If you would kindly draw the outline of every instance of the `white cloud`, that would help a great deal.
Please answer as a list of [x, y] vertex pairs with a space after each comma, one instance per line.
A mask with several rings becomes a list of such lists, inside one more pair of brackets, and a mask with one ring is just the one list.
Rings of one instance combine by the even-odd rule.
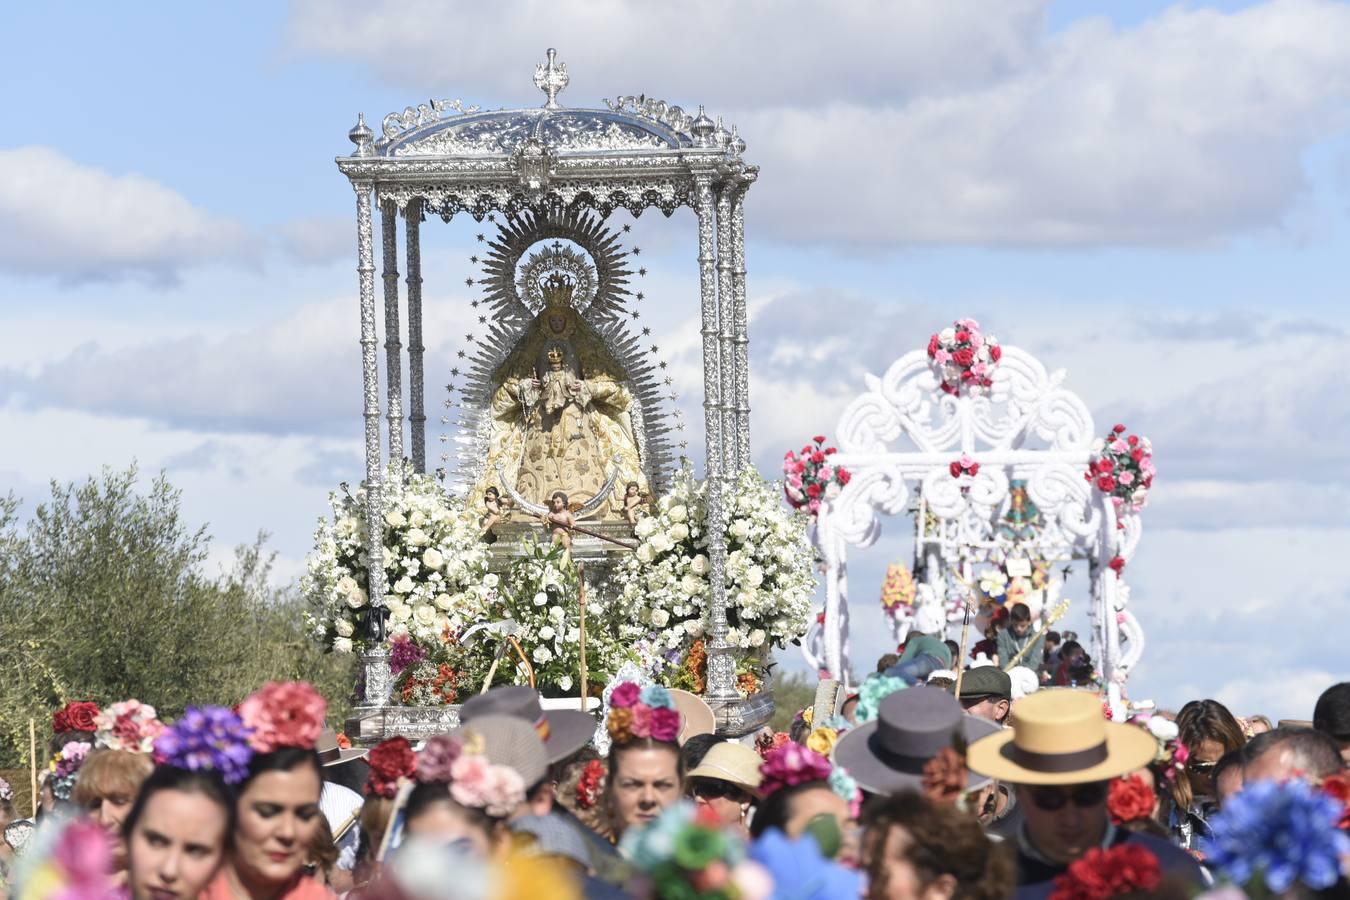
[[344, 259], [354, 259], [356, 254], [356, 235], [355, 224], [351, 218], [333, 217], [310, 217], [291, 220], [280, 227], [280, 238], [282, 246], [291, 257], [302, 263], [321, 264]]
[[1004, 80], [963, 93], [924, 96], [902, 103], [862, 104], [842, 89], [832, 104], [756, 110], [738, 117], [753, 158], [764, 165], [763, 187], [751, 193], [756, 223], [784, 240], [827, 241], [858, 247], [919, 243], [1038, 245], [1204, 243], [1245, 231], [1278, 226], [1307, 188], [1300, 158], [1308, 145], [1345, 127], [1344, 104], [1350, 96], [1350, 61], [1341, 50], [1350, 36], [1350, 8], [1318, 0], [1278, 0], [1228, 15], [1205, 9], [1177, 7], [1132, 29], [1117, 29], [1100, 20], [1086, 21], [1045, 39], [1030, 63]]
[[[300, 3], [289, 26], [293, 43], [303, 50], [360, 60], [387, 77], [438, 95], [448, 90], [532, 107], [527, 65], [535, 57], [504, 53], [494, 41], [460, 40], [453, 54], [441, 51], [446, 34], [511, 34], [513, 46], [562, 47], [575, 81], [564, 101], [592, 107], [600, 96], [646, 91], [678, 103], [694, 96], [738, 125], [763, 176], [746, 204], [751, 229], [789, 243], [826, 243], [862, 250], [921, 244], [1063, 245], [1208, 243], [1253, 230], [1279, 228], [1297, 213], [1307, 185], [1301, 158], [1309, 146], [1344, 129], [1350, 89], [1350, 8], [1325, 0], [1271, 0], [1234, 13], [1180, 5], [1130, 28], [1092, 18], [1051, 33], [1041, 3], [680, 4], [663, 7], [615, 2], [582, 6]], [[635, 35], [662, 34], [634, 57]], [[747, 53], [745, 34], [774, 55]]]
[[1007, 0], [993, 5], [973, 0], [864, 0], [843, 5], [804, 1], [752, 0], [731, 4], [710, 0], [671, 4], [626, 2], [497, 4], [391, 0], [372, 2], [304, 0], [293, 4], [288, 28], [290, 43], [300, 51], [362, 62], [386, 79], [417, 88], [409, 102], [425, 102], [424, 91], [440, 96], [461, 91], [465, 103], [520, 98], [527, 107], [539, 98], [530, 80], [547, 47], [556, 47], [572, 78], [562, 101], [577, 106], [598, 106], [600, 98], [644, 92], [690, 108], [704, 102], [714, 115], [718, 104], [773, 105], [823, 102], [845, 89], [853, 96], [891, 98], [917, 91], [944, 91], [983, 83], [1026, 62], [1040, 31], [1046, 0]]
[[174, 191], [140, 174], [114, 174], [76, 162], [49, 147], [32, 146], [0, 151], [0, 231], [7, 236], [0, 244], [0, 268], [21, 274], [54, 276], [68, 282], [139, 277], [160, 283], [174, 282], [183, 268], [213, 262], [256, 263], [260, 244], [242, 224], [210, 215]]

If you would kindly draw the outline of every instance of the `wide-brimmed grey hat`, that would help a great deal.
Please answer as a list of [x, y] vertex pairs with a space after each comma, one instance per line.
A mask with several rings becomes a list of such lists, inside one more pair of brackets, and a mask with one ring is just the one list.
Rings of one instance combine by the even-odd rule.
[[548, 762], [545, 748], [535, 729], [518, 717], [503, 715], [480, 715], [471, 722], [462, 722], [456, 732], [462, 736], [473, 734], [483, 741], [483, 754], [490, 764], [506, 766], [515, 770], [521, 777], [527, 789], [541, 783], [548, 771]]
[[525, 720], [530, 723], [543, 742], [549, 763], [555, 763], [575, 753], [588, 743], [596, 731], [596, 721], [590, 714], [575, 710], [543, 710], [538, 692], [526, 686], [501, 686], [473, 697], [462, 705], [459, 715], [461, 723], [470, 723], [476, 718], [486, 715], [504, 715]]
[[[1000, 730], [995, 723], [965, 714], [958, 702], [942, 688], [921, 686], [895, 692], [880, 702], [877, 719], [859, 726], [842, 736], [833, 751], [833, 761], [846, 769], [862, 788], [871, 793], [885, 796], [920, 788], [925, 764], [945, 748], [969, 743]], [[975, 789], [988, 782], [990, 778], [970, 772], [968, 776], [968, 789]]]
[[315, 750], [319, 756], [321, 764], [325, 767], [336, 766], [364, 758], [368, 752], [367, 748], [353, 747], [344, 749], [339, 746], [337, 731], [326, 727], [320, 734], [316, 741]]

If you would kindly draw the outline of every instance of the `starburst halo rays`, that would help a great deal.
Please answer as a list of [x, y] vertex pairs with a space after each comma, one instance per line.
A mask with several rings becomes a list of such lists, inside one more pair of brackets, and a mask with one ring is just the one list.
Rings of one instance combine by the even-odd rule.
[[592, 211], [572, 210], [546, 213], [525, 211], [497, 221], [498, 233], [478, 239], [469, 260], [476, 277], [465, 278], [468, 286], [480, 285], [481, 294], [471, 301], [472, 310], [464, 321], [474, 323], [453, 357], [441, 424], [456, 430], [440, 434], [441, 444], [455, 444], [440, 454], [443, 466], [436, 471], [452, 492], [465, 494], [481, 476], [490, 436], [491, 418], [488, 408], [498, 371], [545, 303], [540, 285], [554, 272], [567, 276], [575, 284], [573, 309], [601, 338], [624, 375], [635, 402], [629, 411], [645, 474], [654, 491], [661, 492], [669, 486], [676, 443], [682, 463], [688, 445], [678, 401], [649, 328], [636, 326], [644, 293], [631, 287], [632, 279], [646, 276], [646, 268], [630, 269], [628, 261], [640, 248], [624, 248], [617, 233]]

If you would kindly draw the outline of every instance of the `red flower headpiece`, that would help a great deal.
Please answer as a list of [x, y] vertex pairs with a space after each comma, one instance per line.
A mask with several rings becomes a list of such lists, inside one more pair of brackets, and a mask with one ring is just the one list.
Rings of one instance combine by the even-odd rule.
[[369, 767], [368, 777], [363, 790], [365, 795], [392, 798], [397, 794], [398, 783], [401, 778], [411, 778], [416, 774], [417, 758], [407, 738], [398, 736], [382, 741], [370, 750], [365, 759]]
[[1156, 888], [1161, 880], [1161, 868], [1156, 856], [1142, 845], [1126, 843], [1105, 850], [1098, 848], [1090, 849], [1083, 857], [1070, 864], [1066, 873], [1056, 878], [1049, 900], [1099, 900], [1125, 893], [1148, 892]]
[[575, 789], [576, 804], [582, 809], [590, 809], [594, 808], [603, 790], [607, 773], [604, 763], [598, 759], [592, 759], [586, 765]]
[[1110, 782], [1107, 806], [1113, 823], [1118, 825], [1141, 819], [1146, 819], [1152, 815], [1156, 800], [1154, 792], [1140, 775], [1132, 774], [1114, 779]]
[[100, 713], [99, 707], [95, 703], [88, 701], [73, 701], [67, 703], [63, 708], [54, 713], [52, 722], [53, 732], [57, 734], [73, 731], [93, 733], [97, 730], [95, 719]]

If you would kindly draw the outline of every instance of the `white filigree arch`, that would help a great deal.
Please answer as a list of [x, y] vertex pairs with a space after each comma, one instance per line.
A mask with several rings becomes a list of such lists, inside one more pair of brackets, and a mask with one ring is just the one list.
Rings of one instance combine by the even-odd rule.
[[[1116, 507], [1084, 478], [1096, 435], [1091, 412], [1078, 396], [1063, 386], [1064, 371], [1051, 372], [1028, 352], [1005, 346], [990, 388], [976, 395], [945, 393], [925, 351], [917, 350], [900, 357], [881, 377], [865, 376], [866, 391], [849, 403], [838, 424], [836, 464], [852, 473], [847, 487], [820, 507], [814, 536], [824, 561], [827, 587], [824, 620], [807, 653], [807, 660], [841, 681], [849, 679], [847, 547], [869, 547], [879, 537], [884, 519], [912, 511], [911, 498], [918, 498], [918, 515], [932, 514], [941, 527], [924, 538], [940, 568], [951, 571], [970, 561], [999, 559], [1013, 544], [994, 527], [1014, 480], [1025, 482], [1027, 494], [1039, 510], [1042, 522], [1031, 548], [1046, 558], [1086, 558], [1089, 562], [1092, 628], [1104, 680], [1122, 685], [1143, 651], [1143, 631], [1127, 608], [1128, 592], [1111, 560], [1129, 561], [1136, 550], [1142, 532], [1138, 515], [1118, 517]], [[964, 458], [978, 464], [978, 471], [952, 476], [952, 464]], [[941, 596], [946, 579], [929, 570], [929, 581]]]

